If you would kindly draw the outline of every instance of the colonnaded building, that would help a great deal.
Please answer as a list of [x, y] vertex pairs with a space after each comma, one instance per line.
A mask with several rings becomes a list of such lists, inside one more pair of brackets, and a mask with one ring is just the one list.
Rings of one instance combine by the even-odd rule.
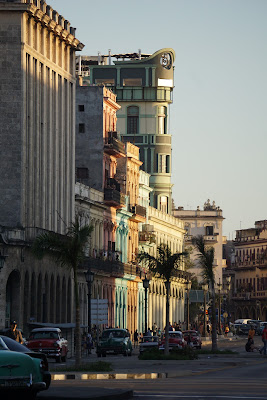
[[[129, 133], [136, 130], [137, 121], [145, 117], [148, 121], [153, 120], [157, 129], [150, 138], [144, 133], [144, 142], [152, 146], [150, 150], [139, 143], [127, 143], [117, 134], [117, 113], [124, 107], [116, 100], [118, 95], [106, 87], [88, 88], [88, 92], [76, 100], [75, 52], [83, 48], [69, 22], [42, 0], [17, 0], [12, 1], [0, 1], [0, 61], [1, 85], [0, 98], [1, 106], [0, 123], [1, 153], [0, 246], [0, 328], [8, 327], [11, 319], [16, 319], [26, 335], [32, 327], [50, 324], [61, 327], [68, 339], [72, 339], [75, 316], [73, 296], [73, 278], [70, 270], [58, 268], [48, 257], [39, 262], [31, 255], [31, 245], [36, 236], [46, 230], [64, 234], [67, 226], [74, 220], [75, 212], [79, 212], [85, 222], [93, 225], [94, 230], [86, 250], [86, 259], [79, 272], [79, 284], [82, 327], [88, 327], [88, 288], [84, 274], [88, 269], [95, 274], [92, 289], [92, 298], [108, 299], [108, 313], [106, 325], [126, 327], [132, 332], [136, 329], [143, 332], [145, 311], [143, 282], [146, 272], [139, 267], [135, 256], [142, 247], [155, 254], [156, 246], [162, 242], [170, 244], [172, 251], [183, 251], [184, 223], [170, 215], [171, 190], [169, 161], [159, 155], [170, 156], [170, 139], [160, 118], [167, 115], [166, 109], [171, 97], [172, 87], [166, 76], [174, 60], [173, 52], [160, 51], [155, 57], [147, 57], [152, 63], [145, 66], [145, 82], [149, 83], [155, 104], [152, 113], [132, 115], [136, 109], [130, 107], [128, 121], [131, 126]], [[156, 322], [161, 329], [164, 324], [165, 283], [151, 277], [148, 306], [149, 324]], [[171, 294], [171, 322], [183, 320], [184, 306], [184, 283], [188, 277], [182, 265], [172, 283]], [[90, 134], [86, 120], [97, 107], [95, 139]], [[89, 101], [89, 90], [96, 93], [98, 102]], [[167, 79], [166, 88], [159, 88], [160, 79]], [[81, 81], [76, 93], [83, 89]], [[139, 93], [134, 85], [131, 93]], [[100, 169], [96, 171], [94, 161]]]

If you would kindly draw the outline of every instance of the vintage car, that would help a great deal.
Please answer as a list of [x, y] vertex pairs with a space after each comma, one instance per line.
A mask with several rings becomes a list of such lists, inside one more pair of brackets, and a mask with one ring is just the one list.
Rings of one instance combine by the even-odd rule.
[[140, 354], [147, 350], [158, 349], [159, 347], [159, 337], [157, 336], [143, 336], [141, 339], [139, 346], [139, 350]]
[[33, 358], [37, 358], [42, 362], [42, 366], [44, 371], [44, 380], [48, 389], [50, 385], [51, 381], [51, 375], [49, 372], [49, 367], [46, 355], [42, 353], [38, 352], [34, 352], [26, 347], [25, 343], [23, 345], [17, 342], [9, 337], [2, 335], [0, 337], [3, 341], [9, 350], [14, 351], [21, 353], [26, 354], [32, 357]]
[[[184, 340], [186, 341], [187, 345], [189, 344], [193, 347], [197, 349], [201, 349], [202, 344], [201, 337], [199, 332], [194, 330], [188, 330], [183, 332]], [[189, 340], [190, 337], [190, 342]]]
[[[181, 331], [169, 331], [169, 348], [171, 349], [173, 348], [182, 349], [186, 347], [186, 343], [183, 337], [183, 335]], [[161, 344], [159, 348], [160, 350], [164, 350], [165, 346], [165, 335], [163, 335], [161, 342]]]
[[47, 373], [41, 359], [39, 358], [33, 358], [26, 354], [9, 350], [1, 337], [0, 340], [0, 394], [1, 398], [9, 398], [12, 392], [12, 399], [15, 392], [18, 396], [22, 396], [30, 400], [34, 399], [39, 391], [45, 390], [48, 388], [44, 377]]
[[132, 345], [129, 332], [125, 329], [111, 328], [103, 331], [103, 332], [96, 350], [97, 356], [100, 357], [102, 356], [105, 357], [107, 353], [122, 354], [125, 356], [132, 356]]
[[68, 342], [62, 336], [60, 328], [36, 328], [31, 331], [28, 341], [26, 343], [27, 347], [33, 351], [44, 353], [48, 358], [54, 358], [58, 362], [66, 362], [67, 355], [68, 351]]

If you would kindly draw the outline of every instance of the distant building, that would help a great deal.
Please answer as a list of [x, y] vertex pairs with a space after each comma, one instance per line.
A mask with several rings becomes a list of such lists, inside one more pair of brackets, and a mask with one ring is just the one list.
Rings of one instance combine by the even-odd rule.
[[225, 273], [231, 272], [232, 277], [232, 299], [235, 311], [235, 315], [236, 319], [241, 318], [246, 318], [267, 320], [267, 219], [260, 221], [256, 221], [254, 228], [242, 229], [236, 231], [236, 237], [234, 241], [235, 251], [235, 261], [227, 269]]
[[204, 204], [203, 211], [198, 206], [197, 210], [186, 210], [182, 207], [179, 207], [172, 212], [174, 216], [184, 221], [185, 231], [186, 229], [185, 244], [185, 248], [191, 248], [192, 252], [190, 257], [194, 264], [194, 266], [189, 270], [196, 275], [199, 281], [202, 281], [201, 270], [198, 266], [197, 259], [197, 252], [192, 244], [192, 236], [203, 235], [207, 246], [211, 246], [215, 248], [214, 263], [215, 280], [218, 284], [220, 278], [222, 283], [222, 269], [226, 266], [226, 262], [223, 256], [223, 244], [226, 243], [226, 239], [222, 234], [222, 228], [223, 218], [222, 211], [213, 201], [212, 205], [209, 200]]
[[[120, 137], [123, 141], [128, 141], [140, 147], [140, 159], [143, 163], [141, 168], [150, 174], [150, 186], [153, 190], [150, 196], [150, 205], [166, 213], [171, 214], [172, 210], [171, 153], [172, 146], [171, 141], [172, 137], [169, 122], [169, 107], [172, 102], [173, 76], [175, 53], [173, 49], [166, 48], [158, 51], [151, 55], [139, 53], [121, 54], [111, 54], [104, 56], [83, 56], [76, 59], [76, 69], [83, 78], [84, 84], [104, 85], [111, 88], [117, 95], [117, 100], [121, 107], [117, 114], [118, 118], [118, 129]], [[110, 60], [117, 58], [113, 65]]]

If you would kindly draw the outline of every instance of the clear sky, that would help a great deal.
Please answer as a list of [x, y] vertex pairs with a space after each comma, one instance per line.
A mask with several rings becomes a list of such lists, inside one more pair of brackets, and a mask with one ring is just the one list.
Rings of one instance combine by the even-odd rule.
[[97, 1], [81, 0], [46, 0], [49, 4], [67, 19], [77, 28], [76, 36], [86, 46], [81, 54], [88, 55], [107, 54], [109, 48], [113, 53], [137, 52], [139, 48], [145, 53], [152, 53], [164, 47], [171, 47], [176, 51], [174, 101], [171, 107], [171, 133], [173, 137], [173, 154], [172, 179], [174, 184], [173, 195], [176, 206], [180, 205], [187, 209], [195, 209], [198, 205], [202, 208], [205, 201], [209, 198], [222, 208], [225, 219], [223, 226], [224, 235], [231, 239], [235, 234], [236, 229], [253, 227], [256, 220], [267, 219], [267, 164], [266, 160], [267, 148], [267, 54], [266, 46], [267, 34], [267, 0], [170, 0], [165, 2], [161, 0], [101, 0]]

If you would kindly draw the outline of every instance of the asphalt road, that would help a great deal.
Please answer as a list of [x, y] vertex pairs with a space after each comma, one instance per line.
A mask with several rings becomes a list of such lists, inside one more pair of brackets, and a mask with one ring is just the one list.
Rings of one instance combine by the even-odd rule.
[[[174, 369], [184, 371], [189, 368], [190, 375], [166, 379], [148, 380], [123, 380], [53, 381], [49, 391], [58, 391], [66, 393], [66, 399], [72, 390], [86, 395], [82, 398], [87, 398], [86, 393], [101, 391], [107, 393], [112, 393], [113, 390], [133, 390], [134, 395], [133, 400], [147, 400], [151, 399], [160, 400], [172, 400], [177, 399], [182, 400], [186, 400], [190, 399], [195, 400], [238, 400], [267, 400], [267, 358], [265, 358], [258, 353], [246, 353], [244, 347], [246, 341], [245, 337], [237, 340], [228, 341], [219, 344], [219, 349], [228, 348], [241, 352], [237, 359], [230, 357], [223, 362], [220, 357], [211, 359], [209, 356], [197, 363], [194, 360], [190, 361], [180, 362], [179, 366], [171, 362]], [[131, 358], [119, 356], [108, 356], [102, 361], [110, 361], [113, 365], [115, 371], [130, 370], [141, 363], [137, 358], [137, 350]], [[150, 369], [156, 368], [162, 370], [168, 367], [164, 363], [147, 361], [142, 363], [146, 369]], [[90, 361], [95, 361], [100, 360], [94, 355], [90, 355]], [[255, 343], [257, 347], [261, 346], [260, 338], [256, 338]], [[170, 368], [170, 362], [166, 362], [169, 368]], [[70, 359], [68, 363], [73, 363]]]

